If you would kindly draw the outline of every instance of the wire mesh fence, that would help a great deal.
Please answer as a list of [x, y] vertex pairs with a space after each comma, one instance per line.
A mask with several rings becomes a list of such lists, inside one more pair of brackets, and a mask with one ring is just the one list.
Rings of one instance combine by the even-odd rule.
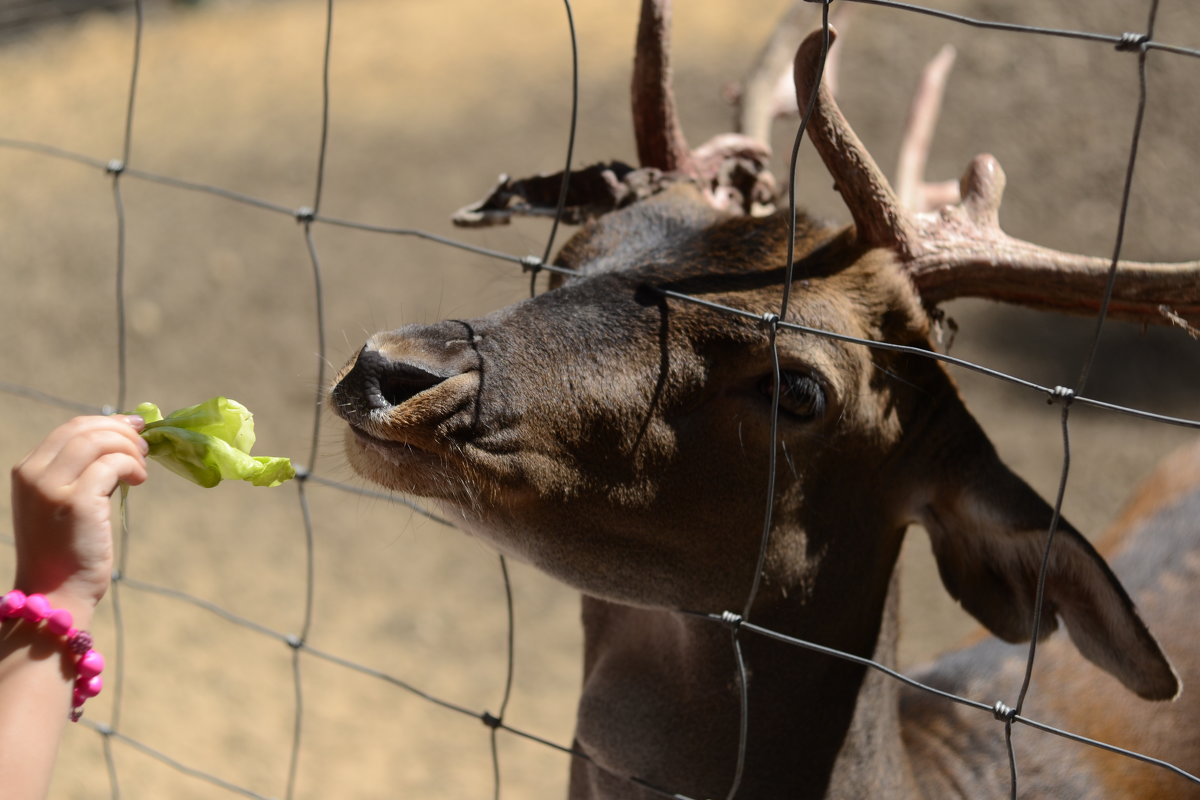
[[[105, 773], [112, 796], [362, 796], [560, 793], [570, 739], [571, 650], [576, 643], [569, 601], [552, 589], [537, 590], [514, 626], [507, 566], [464, 541], [431, 555], [424, 541], [455, 536], [423, 529], [419, 512], [353, 481], [338, 458], [338, 437], [312, 408], [335, 361], [356, 350], [363, 333], [416, 319], [463, 315], [517, 298], [525, 279], [511, 263], [550, 249], [551, 230], [483, 234], [484, 253], [449, 248], [436, 220], [479, 192], [498, 169], [558, 170], [569, 149], [573, 98], [594, 121], [612, 97], [571, 91], [572, 40], [562, 5], [527, 3], [534, 25], [444, 19], [446, 10], [303, 3], [199, 10], [194, 15], [106, 20], [61, 40], [15, 44], [14, 61], [40, 46], [62, 76], [60, 85], [30, 71], [18, 75], [0, 145], [9, 175], [5, 217], [20, 235], [5, 257], [10, 342], [1, 379], [23, 450], [64, 411], [124, 408], [146, 398], [174, 408], [217, 393], [231, 394], [258, 411], [262, 450], [293, 453], [307, 463], [297, 493], [246, 494], [235, 488], [213, 501], [162, 481], [134, 496], [104, 636], [116, 643], [116, 683], [89, 714], [88, 731], [73, 732], [58, 785], [63, 795], [94, 794]], [[1071, 202], [1083, 235], [1112, 240], [1119, 229], [1121, 184], [1139, 92], [1127, 83], [1120, 103], [1106, 89], [1100, 114], [1115, 131], [1084, 130], [1111, 148], [1095, 180], [1107, 190]], [[1137, 47], [1185, 62], [1148, 86], [1194, 85], [1194, 36], [1139, 38], [1146, 19], [1068, 39], [1071, 47], [1107, 47], [1103, 67], [1132, 74]], [[932, 39], [956, 37], [963, 20], [911, 18], [889, 7], [862, 14], [863, 48], [878, 60], [906, 24]], [[1154, 230], [1187, 219], [1186, 191], [1163, 203], [1186, 206], [1165, 222], [1136, 205], [1128, 241], [1151, 257], [1184, 257], [1198, 245]], [[1177, 378], [1145, 408], [1190, 423], [1196, 388], [1181, 365], [1196, 364], [1183, 336], [1150, 341], [1177, 364]], [[727, 42], [728, 12], [706, 9], [693, 23], [681, 9], [676, 42], [753, 51], [754, 35]], [[507, 83], [529, 79], [529, 96], [471, 113], [486, 92], [479, 70], [500, 61]], [[1055, 386], [1073, 382], [1093, 337], [1083, 333], [1084, 347], [1024, 382], [1039, 403]], [[19, 119], [20, 97], [43, 97], [49, 85], [57, 91], [41, 129]], [[492, 42], [500, 50], [435, 61], [434, 42]], [[1087, 58], [1038, 44], [1062, 64], [1056, 82], [1099, 69]], [[632, 29], [633, 8], [589, 9], [593, 33], [607, 24]], [[449, 166], [424, 167], [434, 146], [404, 132], [416, 122], [436, 132]], [[531, 158], [523, 138], [530, 128], [550, 128], [558, 145]], [[1037, 454], [1044, 493], [1053, 497], [1062, 458]], [[1189, 185], [1161, 136], [1149, 146], [1177, 183]], [[1037, 131], [1018, 129], [996, 147], [1039, 150]], [[578, 37], [584, 71], [607, 38]], [[458, 199], [431, 211], [424, 197], [434, 185]], [[483, 178], [453, 168], [468, 151], [484, 166]], [[1135, 429], [1154, 452], [1178, 437]], [[1111, 384], [1103, 349], [1094, 381], [1100, 397]], [[304, 99], [299, 113], [277, 101], [285, 85]], [[1113, 493], [1110, 484], [1089, 478], [1085, 498]], [[423, 749], [427, 729], [447, 743], [436, 756]], [[398, 46], [387, 38], [408, 25], [422, 32]], [[388, 77], [417, 74], [402, 98]], [[548, 48], [561, 41], [552, 61], [517, 57]], [[604, 156], [603, 140], [583, 134], [580, 145]], [[103, 70], [89, 45], [125, 66]], [[1027, 109], [1042, 101], [1023, 88], [1012, 92]], [[205, 76], [210, 102], [201, 104], [194, 72]], [[520, 614], [522, 584], [541, 579], [523, 572], [515, 583]], [[985, 34], [1017, 36], [1012, 20]], [[335, 691], [345, 695], [345, 708], [320, 702]], [[410, 283], [437, 297], [409, 300]], [[331, 329], [346, 333], [332, 349], [324, 340]], [[519, 699], [509, 704], [515, 659]], [[867, 58], [857, 75], [882, 71]], [[988, 714], [997, 698], [973, 699]], [[762, 11], [764, 31], [779, 11]]]

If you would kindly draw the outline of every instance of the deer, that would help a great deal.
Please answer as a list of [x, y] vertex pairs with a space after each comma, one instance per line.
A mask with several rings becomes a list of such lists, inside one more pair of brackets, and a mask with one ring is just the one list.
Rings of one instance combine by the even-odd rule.
[[[345, 422], [346, 457], [357, 474], [390, 490], [428, 498], [471, 535], [579, 590], [584, 638], [583, 673], [569, 783], [570, 798], [1008, 797], [1011, 786], [1002, 717], [942, 701], [855, 662], [736, 630], [740, 620], [888, 666], [896, 664], [900, 546], [910, 525], [925, 526], [945, 589], [990, 632], [990, 637], [940, 657], [916, 677], [939, 690], [992, 699], [1020, 684], [1029, 639], [1039, 638], [1033, 689], [1021, 714], [1157, 756], [1194, 774], [1200, 766], [1200, 648], [1194, 637], [1177, 636], [1169, 657], [1150, 631], [1186, 630], [1200, 601], [1200, 447], [1195, 447], [1141, 493], [1107, 539], [1125, 542], [1112, 567], [1076, 529], [1060, 519], [1046, 561], [1043, 603], [1034, 604], [1053, 508], [1003, 463], [934, 351], [937, 304], [958, 296], [981, 296], [1038, 309], [1095, 314], [1108, 276], [1109, 261], [1053, 251], [1007, 236], [997, 223], [1005, 176], [994, 157], [976, 157], [950, 201], [925, 211], [904, 205], [847, 123], [820, 72], [834, 29], [815, 31], [796, 49], [792, 69], [798, 107], [814, 99], [808, 131], [854, 221], [840, 227], [777, 207], [764, 144], [744, 134], [724, 135], [693, 151], [674, 112], [668, 53], [670, 9], [665, 0], [643, 0], [632, 84], [639, 169], [612, 162], [573, 173], [563, 218], [582, 223], [556, 256], [549, 289], [480, 318], [411, 325], [371, 335], [331, 384], [328, 403]], [[1012, 732], [1022, 797], [1200, 797], [1200, 787], [1167, 770], [1021, 728]], [[1118, 319], [1193, 325], [1200, 320], [1200, 264], [1121, 263], [1108, 314]], [[469, 225], [550, 212], [561, 175], [502, 182], [486, 200], [457, 215]], [[765, 547], [762, 532], [771, 450], [779, 459]], [[791, 250], [794, 262], [790, 301], [780, 313]], [[836, 338], [783, 329], [785, 324], [841, 334]]]

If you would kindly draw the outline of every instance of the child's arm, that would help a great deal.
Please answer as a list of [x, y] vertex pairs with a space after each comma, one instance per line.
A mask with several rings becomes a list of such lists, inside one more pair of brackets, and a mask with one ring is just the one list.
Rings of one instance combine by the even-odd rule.
[[[145, 423], [138, 417], [79, 417], [56, 429], [12, 471], [13, 530], [16, 542], [15, 587], [28, 594], [44, 593], [53, 608], [69, 610], [78, 629], [89, 628], [95, 607], [109, 586], [112, 569], [111, 495], [121, 481], [135, 486], [146, 480], [145, 444], [138, 434]], [[54, 760], [71, 703], [74, 674], [64, 641], [22, 619], [0, 623], [0, 774], [6, 798], [41, 798], [48, 790]]]

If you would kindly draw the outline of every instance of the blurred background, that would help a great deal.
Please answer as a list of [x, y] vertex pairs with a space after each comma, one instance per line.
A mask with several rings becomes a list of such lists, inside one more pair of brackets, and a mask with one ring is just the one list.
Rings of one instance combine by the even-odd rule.
[[[550, 224], [531, 220], [478, 232], [452, 229], [449, 214], [486, 194], [500, 172], [522, 175], [562, 169], [571, 98], [569, 30], [563, 4], [549, 0], [340, 0], [334, 12], [329, 142], [321, 211], [331, 217], [429, 231], [520, 256], [543, 250]], [[11, 146], [11, 140], [41, 143], [104, 161], [121, 156], [134, 44], [130, 2], [0, 2], [0, 140], [0, 332], [0, 461], [11, 465], [71, 412], [15, 386], [99, 408], [117, 402], [116, 231], [112, 181], [103, 170]], [[844, 30], [840, 100], [849, 119], [886, 170], [893, 164], [909, 98], [923, 64], [947, 41], [959, 50], [930, 163], [930, 179], [955, 178], [978, 151], [996, 154], [1009, 175], [1002, 221], [1008, 232], [1049, 246], [1108, 257], [1112, 250], [1137, 98], [1136, 57], [1103, 44], [980, 30], [885, 8], [862, 6]], [[319, 376], [314, 276], [301, 226], [286, 215], [127, 176], [120, 181], [127, 219], [128, 406], [147, 400], [171, 410], [222, 393], [257, 412], [258, 452], [307, 462]], [[230, 189], [293, 209], [313, 203], [321, 122], [325, 4], [316, 0], [205, 0], [195, 3], [148, 2], [129, 162], [136, 169]], [[315, 552], [313, 646], [393, 675], [471, 710], [498, 712], [505, 676], [505, 601], [498, 560], [485, 546], [390, 502], [309, 484]], [[295, 709], [290, 648], [177, 600], [124, 588], [120, 593], [125, 671], [120, 731], [191, 767], [268, 797], [285, 792]], [[127, 575], [206, 599], [282, 633], [298, 633], [305, 606], [305, 543], [296, 489], [224, 485], [207, 493], [154, 467], [150, 484], [131, 493]], [[373, 678], [304, 656], [302, 746], [296, 797], [491, 797], [492, 771], [486, 727]], [[417, 239], [315, 225], [312, 233], [322, 270], [328, 376], [376, 329], [483, 313], [525, 297], [529, 283], [516, 266]], [[1127, 259], [1186, 260], [1200, 255], [1198, 59], [1150, 54], [1149, 100], [1124, 249]], [[679, 106], [692, 144], [731, 127], [725, 89], [745, 73], [788, 0], [688, 0], [675, 10], [674, 63]], [[580, 669], [576, 597], [516, 563], [516, 685], [506, 722], [569, 746]], [[628, 112], [628, 82], [637, 12], [636, 0], [576, 0], [581, 86], [576, 164], [635, 158]], [[1079, 408], [1072, 412], [1072, 468], [1065, 515], [1089, 534], [1100, 534], [1140, 477], [1192, 432]], [[947, 306], [959, 329], [951, 353], [1048, 385], [1074, 385], [1095, 323], [971, 301]], [[1177, 416], [1200, 416], [1200, 346], [1178, 330], [1107, 324], [1089, 395]], [[1063, 463], [1058, 410], [1037, 396], [970, 373], [955, 372], [966, 397], [1010, 465], [1051, 498]], [[907, 547], [903, 663], [912, 666], [973, 629], [933, 579], [924, 534], [914, 530]], [[1093, 0], [1035, 4], [942, 0], [929, 5], [982, 18], [1116, 34], [1145, 30], [1148, 4]], [[568, 757], [542, 746], [502, 734], [501, 768], [507, 798], [564, 796]], [[121, 792], [126, 797], [218, 798], [231, 793], [114, 741]], [[107, 794], [101, 736], [74, 725], [63, 748], [53, 798], [99, 797]], [[818, 216], [848, 220], [821, 166], [804, 146], [799, 196]], [[1200, 47], [1200, 20], [1185, 0], [1162, 0], [1155, 38]], [[362, 487], [343, 462], [340, 425], [324, 417], [314, 472]], [[775, 124], [776, 175], [783, 175], [795, 121]], [[0, 502], [0, 575], [12, 567], [6, 492]], [[88, 705], [88, 718], [109, 721], [113, 691]], [[113, 607], [106, 603], [96, 638], [114, 642]]]

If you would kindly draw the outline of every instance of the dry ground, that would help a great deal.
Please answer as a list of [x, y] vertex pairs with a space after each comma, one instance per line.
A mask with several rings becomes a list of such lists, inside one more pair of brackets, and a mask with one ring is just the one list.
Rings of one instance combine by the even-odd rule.
[[[563, 159], [569, 96], [569, 51], [562, 5], [548, 0], [345, 0], [336, 11], [329, 156], [322, 210], [333, 216], [445, 233], [512, 253], [541, 252], [548, 226], [527, 221], [504, 231], [452, 231], [447, 214], [485, 192], [497, 173], [556, 170]], [[883, 9], [863, 8], [845, 40], [844, 107], [870, 146], [889, 163], [919, 65], [947, 40], [960, 49], [930, 172], [952, 178], [978, 150], [996, 152], [1010, 175], [1004, 222], [1011, 232], [1054, 246], [1108, 255], [1136, 98], [1135, 58], [1102, 45], [976, 31]], [[318, 366], [311, 270], [300, 227], [284, 216], [129, 178], [121, 182], [128, 213], [129, 399], [177, 407], [217, 393], [239, 398], [259, 413], [260, 451], [306, 460]], [[142, 169], [226, 187], [293, 207], [312, 204], [319, 126], [323, 3], [298, 0], [155, 9], [147, 22], [130, 163]], [[391, 673], [468, 708], [497, 710], [504, 677], [503, 594], [495, 558], [484, 546], [388, 504], [311, 487], [316, 535], [314, 646]], [[115, 403], [114, 218], [110, 182], [99, 170], [0, 147], [1, 381], [96, 405]], [[294, 707], [288, 649], [179, 602], [125, 589], [120, 596], [128, 638], [122, 731], [193, 767], [272, 797], [284, 793]], [[304, 606], [303, 527], [295, 490], [226, 486], [207, 494], [161, 471], [132, 497], [128, 575], [198, 595], [280, 631], [296, 632]], [[492, 786], [486, 728], [378, 681], [305, 657], [303, 744], [297, 798], [488, 797]], [[371, 330], [450, 316], [472, 316], [522, 297], [526, 281], [513, 267], [425, 242], [318, 226], [330, 363], [339, 365]], [[119, 156], [132, 48], [132, 17], [99, 15], [0, 45], [0, 137], [37, 141], [104, 159]], [[1195, 138], [1200, 63], [1153, 56], [1150, 106], [1125, 252], [1136, 259], [1185, 259], [1200, 253]], [[508, 722], [568, 744], [578, 677], [576, 602], [571, 593], [517, 564], [517, 673]], [[717, 87], [742, 73], [783, 3], [688, 0], [676, 11], [677, 74], [685, 123], [696, 141], [728, 126]], [[1073, 416], [1073, 468], [1066, 514], [1088, 532], [1100, 532], [1138, 477], [1188, 432], [1081, 410]], [[583, 83], [578, 162], [632, 157], [625, 89], [636, 9], [633, 0], [580, 0], [577, 4]], [[971, 302], [950, 308], [962, 329], [953, 352], [1049, 384], [1073, 384], [1092, 324]], [[1172, 414], [1198, 416], [1200, 348], [1181, 334], [1111, 325], [1091, 387], [1096, 396]], [[1042, 398], [964, 373], [962, 387], [1008, 461], [1050, 496], [1062, 462], [1057, 413]], [[904, 660], [910, 664], [951, 643], [972, 626], [942, 596], [917, 533], [909, 550]], [[1144, 10], [1116, 1], [1027, 4], [946, 1], [942, 6], [981, 15], [1116, 33], [1142, 28]], [[125, 798], [211, 798], [229, 794], [117, 743], [114, 748]], [[532, 743], [501, 737], [506, 797], [561, 797], [567, 758]], [[68, 412], [25, 397], [0, 392], [0, 462], [13, 463]], [[65, 743], [53, 798], [102, 797], [105, 783], [99, 736], [77, 726]], [[1200, 19], [1176, 0], [1162, 3], [1161, 39], [1200, 46]], [[821, 213], [844, 219], [826, 178], [806, 152], [801, 178], [804, 201]], [[316, 470], [355, 483], [342, 461], [338, 425], [324, 419]], [[109, 719], [111, 691], [89, 708], [90, 719]], [[777, 152], [787, 153], [791, 124], [778, 125]], [[114, 634], [107, 621], [96, 631], [111, 653]], [[12, 550], [0, 545], [0, 573], [7, 572]]]

